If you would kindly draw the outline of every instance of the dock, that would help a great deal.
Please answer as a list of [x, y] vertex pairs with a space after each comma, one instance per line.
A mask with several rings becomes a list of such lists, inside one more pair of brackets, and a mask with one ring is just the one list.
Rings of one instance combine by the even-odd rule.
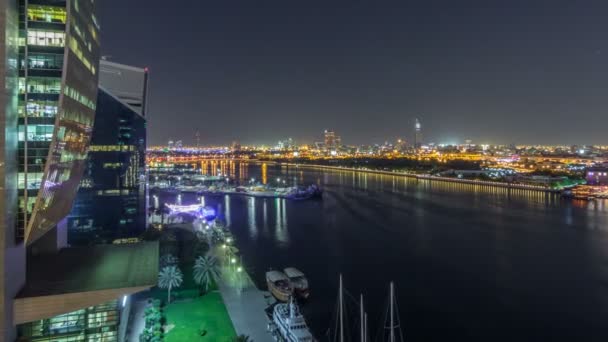
[[244, 270], [237, 272], [223, 256], [219, 246], [215, 246], [210, 253], [220, 260], [221, 266], [222, 281], [218, 285], [221, 294], [237, 335], [247, 335], [252, 340], [256, 342], [273, 342], [274, 340], [270, 333], [267, 331], [268, 319], [265, 313], [266, 308], [273, 304], [275, 300], [270, 294], [257, 288], [248, 274]]

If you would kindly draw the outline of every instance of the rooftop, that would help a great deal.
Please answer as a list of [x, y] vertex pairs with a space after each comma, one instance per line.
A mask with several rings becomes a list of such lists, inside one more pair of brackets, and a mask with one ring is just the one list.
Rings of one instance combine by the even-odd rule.
[[158, 242], [146, 242], [134, 244], [103, 245], [63, 249], [56, 254], [29, 257], [27, 273], [27, 283], [18, 295], [17, 298], [33, 297], [102, 290], [146, 286], [151, 286], [157, 284], [159, 251]]

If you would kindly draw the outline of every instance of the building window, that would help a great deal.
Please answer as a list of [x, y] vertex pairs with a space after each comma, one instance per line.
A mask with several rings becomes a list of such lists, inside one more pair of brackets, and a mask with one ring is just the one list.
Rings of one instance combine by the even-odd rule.
[[28, 37], [27, 41], [28, 45], [47, 46], [64, 47], [65, 41], [65, 32], [61, 31], [50, 31], [36, 30], [32, 29], [28, 31]]
[[[52, 139], [54, 129], [54, 125], [27, 125], [27, 141], [51, 141]], [[19, 141], [25, 141], [26, 135], [24, 131], [24, 125], [19, 125], [18, 137]]]
[[[29, 100], [25, 107], [27, 110], [27, 115], [30, 117], [55, 117], [58, 112], [58, 101], [43, 101]], [[25, 112], [24, 107], [22, 102], [19, 108], [19, 116], [21, 117], [25, 116]]]
[[47, 6], [35, 5], [29, 5], [27, 13], [28, 13], [28, 20], [33, 21], [55, 23], [60, 23], [65, 24], [67, 16], [66, 13], [66, 8], [62, 7]]
[[57, 78], [47, 77], [29, 77], [27, 81], [27, 86], [23, 88], [21, 78], [19, 84], [19, 92], [23, 93], [27, 90], [28, 93], [36, 93], [55, 94], [59, 94], [61, 91], [61, 79]]
[[63, 65], [63, 54], [57, 54], [33, 53], [28, 56], [28, 67], [31, 69], [43, 69], [58, 70], [62, 69]]
[[[27, 189], [34, 190], [40, 189], [41, 185], [41, 181], [43, 176], [43, 172], [29, 172], [27, 175], [27, 181], [28, 185]], [[24, 189], [25, 187], [25, 173], [19, 171], [18, 176], [18, 189]]]

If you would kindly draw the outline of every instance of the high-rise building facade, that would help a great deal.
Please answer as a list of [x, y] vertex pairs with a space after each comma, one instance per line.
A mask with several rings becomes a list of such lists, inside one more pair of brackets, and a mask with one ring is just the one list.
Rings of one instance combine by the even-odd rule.
[[99, 84], [109, 93], [113, 95], [125, 103], [136, 112], [145, 117], [147, 110], [149, 75], [148, 68], [141, 68], [112, 62], [102, 59], [100, 62], [100, 69]]
[[[158, 244], [145, 243], [134, 246], [98, 246], [94, 248], [67, 248], [67, 215], [70, 211], [84, 171], [94, 122], [97, 101], [99, 66], [99, 28], [95, 15], [95, 0], [6, 0], [0, 6], [0, 80], [2, 88], [0, 94], [0, 219], [0, 341], [14, 341], [18, 330], [27, 341], [116, 341], [118, 328], [115, 317], [117, 299], [122, 299], [121, 307], [129, 304], [125, 296], [146, 289], [155, 284], [158, 268]], [[73, 320], [60, 319], [67, 316], [79, 317], [76, 327]]]
[[335, 132], [330, 130], [325, 130], [324, 133], [324, 142], [325, 148], [329, 151], [335, 151], [340, 148], [341, 144], [341, 137], [335, 134]]
[[61, 234], [58, 243], [65, 242], [65, 229], [63, 220], [70, 211], [84, 169], [95, 116], [99, 67], [99, 28], [95, 15], [95, 0], [64, 1], [52, 0], [29, 1], [20, 0], [19, 13], [20, 23], [19, 69], [18, 168], [19, 206], [17, 230], [17, 239], [23, 239], [28, 246], [57, 226]]
[[25, 282], [25, 250], [22, 244], [17, 242], [15, 235], [15, 227], [17, 219], [17, 130], [18, 115], [17, 111], [19, 64], [19, 28], [18, 5], [17, 1], [3, 1], [0, 5], [0, 66], [0, 161], [0, 216], [1, 220], [0, 225], [0, 341], [12, 341], [15, 337], [15, 332], [13, 320], [13, 299]]
[[415, 120], [415, 129], [414, 146], [415, 148], [419, 148], [421, 147], [423, 143], [423, 139], [421, 123], [417, 117]]
[[146, 150], [146, 119], [130, 106], [100, 86], [96, 118], [87, 165], [73, 209], [68, 218], [68, 241], [70, 245], [87, 245], [105, 243], [111, 243], [115, 240], [140, 236], [146, 228], [147, 219], [145, 154]]

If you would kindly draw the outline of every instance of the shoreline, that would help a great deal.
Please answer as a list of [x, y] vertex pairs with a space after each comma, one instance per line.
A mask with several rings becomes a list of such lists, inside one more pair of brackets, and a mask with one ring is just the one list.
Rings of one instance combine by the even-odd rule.
[[280, 162], [276, 162], [272, 161], [271, 163], [277, 164], [283, 166], [292, 166], [298, 168], [313, 168], [340, 171], [344, 171], [361, 172], [375, 174], [394, 176], [398, 176], [420, 180], [447, 182], [475, 185], [489, 186], [520, 190], [527, 190], [536, 191], [554, 194], [558, 194], [562, 191], [539, 186], [530, 185], [485, 181], [471, 180], [454, 178], [428, 175], [423, 175], [411, 173], [393, 171], [371, 170], [337, 166], [331, 166], [315, 164], [303, 164]]
[[272, 304], [273, 300], [265, 291], [257, 288], [250, 275], [244, 268], [241, 272], [236, 273], [218, 246], [212, 246], [209, 253], [214, 256], [220, 261], [221, 269], [221, 276], [222, 280], [218, 282], [217, 286], [229, 316], [237, 335], [245, 335], [250, 337], [253, 341], [260, 342], [272, 342], [273, 338], [267, 330], [268, 320], [265, 313], [265, 309]]

